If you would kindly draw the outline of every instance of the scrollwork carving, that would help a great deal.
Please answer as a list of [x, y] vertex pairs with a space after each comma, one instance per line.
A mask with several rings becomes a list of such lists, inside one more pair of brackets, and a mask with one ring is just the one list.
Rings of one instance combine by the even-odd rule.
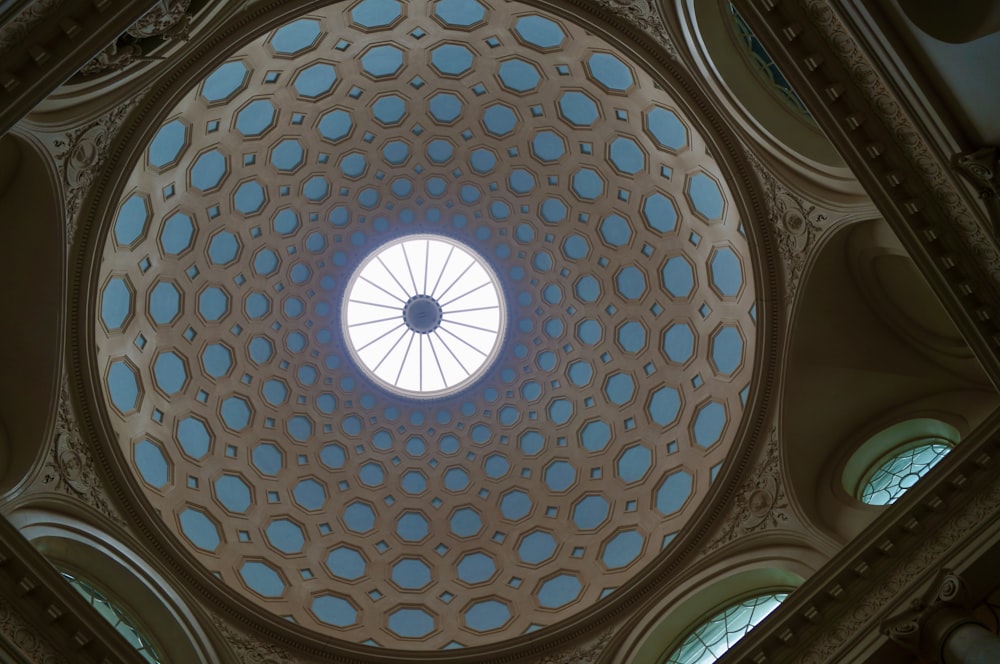
[[105, 491], [90, 450], [82, 438], [73, 408], [68, 384], [64, 382], [61, 388], [56, 418], [55, 433], [51, 456], [42, 473], [41, 482], [48, 490], [53, 490], [82, 500], [122, 527], [125, 523], [117, 509], [113, 506]]
[[610, 629], [598, 635], [597, 639], [585, 645], [561, 652], [548, 655], [539, 660], [538, 664], [596, 664], [614, 635], [614, 629]]
[[763, 186], [769, 214], [769, 224], [776, 237], [778, 252], [785, 271], [784, 300], [786, 307], [793, 302], [798, 291], [811, 250], [815, 247], [819, 238], [833, 225], [829, 214], [788, 189], [748, 150], [749, 160]]
[[15, 16], [0, 26], [0, 55], [15, 45], [24, 41], [26, 37], [33, 27], [61, 6], [64, 0], [35, 0], [37, 1], [25, 3], [24, 8]]
[[61, 664], [67, 660], [59, 655], [53, 648], [49, 640], [26, 621], [20, 613], [6, 600], [0, 597], [0, 633], [8, 643], [12, 645], [24, 655], [27, 661], [36, 662], [43, 664]]
[[217, 615], [213, 615], [212, 620], [221, 635], [232, 650], [238, 661], [243, 664], [281, 664], [295, 660], [287, 650], [277, 645], [263, 642], [235, 629], [226, 621]]
[[86, 125], [68, 132], [64, 136], [53, 140], [52, 144], [56, 151], [55, 158], [59, 166], [60, 174], [66, 186], [66, 190], [64, 202], [67, 227], [67, 244], [72, 244], [75, 240], [79, 213], [89, 185], [93, 182], [106, 158], [107, 150], [126, 117], [139, 102], [145, 93], [141, 92], [135, 96], [119, 105], [103, 116]]
[[[901, 594], [927, 574], [939, 569], [950, 553], [963, 546], [966, 538], [982, 530], [985, 523], [993, 523], [1000, 514], [1000, 480], [977, 495], [963, 508], [946, 521], [940, 529], [924, 538], [901, 559], [893, 560], [883, 574], [871, 574], [863, 583], [865, 587], [860, 599], [849, 603], [837, 614], [829, 613], [820, 626], [820, 634], [810, 634], [799, 643], [805, 649], [793, 661], [804, 663], [832, 661], [849, 640], [871, 632], [876, 626], [872, 625]], [[946, 569], [925, 595], [911, 604], [910, 610], [891, 618], [884, 618], [882, 626], [886, 633], [895, 628], [904, 638], [912, 640], [912, 633], [905, 623], [919, 619], [920, 608], [934, 602], [944, 586], [958, 588], [949, 578], [952, 574]], [[954, 603], [962, 597], [948, 589], [944, 595], [955, 597], [950, 603]]]
[[657, 8], [657, 3], [646, 0], [590, 0], [595, 4], [615, 15], [627, 21], [632, 28], [652, 38], [657, 44], [661, 46], [671, 59], [675, 61], [680, 61], [680, 54], [672, 38], [666, 28], [662, 16]]
[[770, 528], [775, 528], [789, 520], [789, 507], [781, 473], [777, 431], [775, 427], [771, 433], [762, 458], [756, 463], [747, 482], [736, 495], [732, 509], [725, 519], [719, 532], [704, 549], [703, 553], [708, 554], [728, 543], [748, 534]]
[[992, 217], [994, 235], [1000, 238], [1000, 161], [1000, 151], [995, 147], [985, 147], [977, 150], [956, 155], [953, 159], [958, 172], [964, 176], [976, 190], [978, 195], [986, 204]]
[[[966, 590], [963, 580], [956, 574], [946, 569], [939, 571], [938, 577], [923, 596], [914, 600], [910, 609], [882, 623], [881, 630], [889, 639], [916, 653], [921, 653], [921, 642], [929, 621], [942, 612], [957, 607], [966, 608]], [[931, 634], [936, 630], [930, 629]]]
[[161, 4], [153, 8], [132, 25], [125, 33], [80, 69], [79, 74], [86, 76], [92, 76], [111, 71], [119, 71], [138, 61], [159, 59], [144, 55], [144, 40], [159, 39], [168, 41], [175, 40], [185, 40], [189, 39], [191, 16], [187, 13], [192, 0], [173, 0], [165, 5]]
[[96, 56], [79, 69], [79, 74], [86, 76], [98, 75], [105, 72], [120, 71], [142, 58], [142, 48], [136, 44], [121, 44], [116, 41], [108, 46]]
[[169, 39], [188, 39], [191, 16], [187, 13], [192, 0], [172, 0], [166, 7], [159, 5], [148, 12], [128, 29], [127, 33], [137, 39], [156, 37], [161, 37]]

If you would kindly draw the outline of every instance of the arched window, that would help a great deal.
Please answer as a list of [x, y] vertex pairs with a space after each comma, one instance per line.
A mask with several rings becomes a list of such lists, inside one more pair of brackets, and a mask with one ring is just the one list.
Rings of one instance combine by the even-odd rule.
[[148, 635], [145, 629], [141, 628], [129, 612], [106, 592], [97, 589], [92, 583], [66, 571], [62, 571], [63, 576], [100, 614], [111, 625], [148, 661], [158, 664], [163, 661]]
[[112, 534], [74, 516], [42, 508], [20, 507], [7, 517], [48, 561], [150, 662], [182, 662], [186, 664], [208, 664], [221, 661], [210, 637], [171, 582], [139, 551], [135, 550]]
[[732, 605], [707, 620], [691, 632], [666, 660], [664, 664], [707, 664], [715, 661], [774, 610], [789, 595], [785, 593], [774, 593], [754, 596]]
[[873, 506], [884, 506], [892, 504], [911, 488], [934, 466], [941, 461], [960, 440], [960, 434], [954, 427], [940, 420], [929, 418], [915, 418], [898, 422], [871, 436], [857, 448], [848, 461], [843, 474], [843, 487], [854, 498], [865, 504]]
[[936, 439], [931, 442], [925, 442], [917, 446], [898, 451], [878, 466], [863, 485], [860, 500], [866, 504], [880, 506], [892, 504], [919, 480], [951, 450], [951, 445], [941, 439]]
[[780, 98], [797, 112], [811, 120], [812, 116], [761, 43], [732, 3], [729, 3], [729, 10], [732, 16], [734, 27], [745, 47], [747, 56], [753, 65], [771, 85], [774, 91]]

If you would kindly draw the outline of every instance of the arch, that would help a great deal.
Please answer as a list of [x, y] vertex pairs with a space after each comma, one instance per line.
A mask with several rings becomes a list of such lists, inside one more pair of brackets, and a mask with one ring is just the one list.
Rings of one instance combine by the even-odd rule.
[[751, 136], [773, 158], [770, 165], [783, 171], [796, 180], [804, 177], [841, 190], [854, 190], [856, 186], [837, 151], [808, 115], [791, 103], [787, 95], [780, 92], [762, 70], [763, 58], [749, 48], [745, 32], [741, 33], [739, 19], [734, 15], [729, 0], [675, 0], [676, 9], [697, 66], [722, 103], [734, 118], [741, 119], [740, 129]]
[[782, 390], [786, 396], [782, 418], [783, 462], [790, 470], [790, 490], [803, 512], [818, 527], [844, 542], [857, 535], [879, 512], [861, 503], [843, 486], [843, 475], [852, 454], [861, 444], [886, 427], [913, 418], [932, 418], [966, 435], [995, 407], [997, 397], [966, 343], [884, 220], [870, 220], [844, 227], [831, 236], [808, 269], [793, 315], [786, 355], [788, 368]]
[[158, 664], [164, 661], [160, 655], [161, 647], [153, 641], [146, 626], [137, 621], [133, 612], [126, 608], [120, 599], [102, 588], [100, 584], [95, 583], [90, 579], [76, 574], [65, 568], [60, 568], [63, 578], [87, 600], [100, 614], [110, 624], [148, 661]]
[[9, 132], [0, 139], [0, 217], [4, 239], [0, 246], [0, 264], [4, 265], [8, 280], [0, 293], [0, 309], [6, 313], [9, 324], [0, 328], [0, 387], [0, 429], [5, 430], [8, 444], [4, 445], [0, 435], [0, 461], [6, 455], [5, 463], [0, 464], [0, 494], [6, 493], [27, 476], [46, 440], [50, 439], [57, 399], [62, 353], [62, 307], [65, 269], [64, 228], [60, 186], [51, 161], [35, 145]]
[[826, 556], [808, 543], [767, 537], [756, 537], [750, 537], [738, 551], [728, 550], [726, 560], [714, 560], [706, 564], [678, 584], [623, 631], [625, 637], [613, 648], [614, 654], [605, 660], [607, 664], [659, 664], [687, 635], [692, 629], [734, 602], [756, 594], [771, 592], [787, 592], [799, 586], [826, 562]]
[[[912, 450], [928, 446], [943, 447], [949, 450], [960, 441], [960, 433], [955, 427], [936, 419], [924, 417], [905, 420], [892, 425], [880, 431], [858, 446], [845, 465], [842, 475], [842, 486], [847, 493], [867, 504], [879, 505], [889, 503], [879, 503], [864, 499], [864, 495], [869, 492], [872, 480], [887, 463]], [[939, 460], [943, 455], [935, 457], [931, 465]]]
[[706, 662], [705, 657], [710, 656], [718, 659], [731, 647], [778, 607], [788, 597], [788, 592], [758, 590], [744, 599], [731, 599], [729, 604], [691, 630], [688, 634], [671, 652], [664, 664], [686, 664]]
[[164, 662], [208, 663], [220, 660], [199, 620], [188, 606], [186, 601], [158, 571], [138, 552], [117, 538], [75, 517], [46, 509], [23, 507], [12, 513], [8, 518], [45, 558], [59, 569], [81, 579], [99, 582], [98, 589], [108, 593], [150, 634]]

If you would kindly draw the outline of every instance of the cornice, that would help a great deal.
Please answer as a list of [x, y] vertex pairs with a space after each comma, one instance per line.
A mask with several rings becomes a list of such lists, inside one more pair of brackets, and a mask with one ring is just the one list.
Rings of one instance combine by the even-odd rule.
[[[766, 198], [738, 139], [693, 82], [671, 58], [666, 39], [647, 35], [643, 18], [650, 5], [616, 2], [598, 6], [586, 0], [569, 3], [534, 3], [602, 33], [655, 73], [662, 83], [677, 91], [705, 136], [733, 188], [743, 219], [756, 229], [751, 234], [758, 302], [757, 342], [760, 354], [740, 435], [746, 442], [725, 464], [713, 496], [700, 509], [696, 525], [678, 539], [671, 552], [620, 589], [618, 598], [583, 611], [565, 623], [483, 649], [435, 653], [380, 652], [343, 642], [334, 649], [330, 642], [297, 626], [247, 609], [246, 603], [219, 586], [159, 525], [158, 518], [145, 504], [120, 460], [111, 453], [109, 426], [93, 403], [99, 381], [93, 362], [88, 330], [94, 330], [95, 273], [86, 249], [100, 242], [127, 174], [124, 167], [132, 163], [176, 96], [212, 69], [227, 52], [246, 39], [324, 3], [312, 2], [271, 2], [256, 4], [216, 30], [165, 74], [151, 92], [123, 111], [126, 116], [116, 137], [113, 132], [82, 202], [70, 283], [73, 324], [79, 332], [71, 339], [72, 390], [81, 396], [80, 427], [83, 438], [92, 443], [96, 466], [107, 476], [114, 501], [136, 533], [203, 602], [207, 611], [218, 613], [217, 627], [239, 629], [246, 653], [261, 653], [260, 662], [290, 653], [296, 658], [349, 662], [429, 661], [471, 663], [532, 661], [544, 654], [567, 662], [561, 649], [601, 647], [577, 645], [597, 632], [603, 633], [642, 606], [642, 600], [656, 594], [667, 580], [683, 572], [734, 499], [754, 460], [756, 447], [763, 444], [777, 370], [780, 327], [778, 271], [770, 228], [751, 221], [768, 218]], [[258, 661], [245, 654], [242, 661]]]
[[996, 464], [1000, 448], [1000, 411], [992, 416], [913, 488], [830, 561], [824, 569], [791, 594], [777, 613], [733, 647], [720, 662], [816, 662], [839, 661], [853, 645], [877, 632], [879, 624], [899, 609], [935, 575], [940, 567], [949, 565], [978, 538], [996, 536], [1000, 504], [1000, 465]]
[[909, 108], [877, 64], [877, 57], [868, 52], [827, 0], [735, 0], [738, 8], [850, 165], [962, 331], [994, 382], [1000, 379], [1000, 256], [986, 213], [968, 195], [947, 160], [942, 159]]
[[64, 81], [76, 72], [93, 54], [98, 52], [142, 16], [153, 4], [153, 0], [131, 0], [124, 2], [69, 0], [50, 0], [32, 4], [5, 26], [0, 38], [0, 51], [3, 55], [0, 71], [0, 134], [4, 133]]
[[94, 609], [61, 576], [17, 531], [6, 519], [0, 518], [0, 635], [19, 649], [29, 661], [49, 663], [60, 662], [138, 663], [144, 661], [141, 655]]

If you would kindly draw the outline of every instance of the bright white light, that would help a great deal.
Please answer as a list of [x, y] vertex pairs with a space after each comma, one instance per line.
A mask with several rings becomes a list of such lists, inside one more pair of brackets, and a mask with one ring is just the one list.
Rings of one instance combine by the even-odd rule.
[[370, 375], [390, 390], [410, 396], [431, 397], [456, 391], [481, 376], [496, 356], [505, 325], [505, 308], [497, 278], [488, 265], [469, 247], [441, 236], [415, 234], [385, 245], [367, 257], [352, 277], [346, 292], [342, 309], [342, 323], [351, 354]]

